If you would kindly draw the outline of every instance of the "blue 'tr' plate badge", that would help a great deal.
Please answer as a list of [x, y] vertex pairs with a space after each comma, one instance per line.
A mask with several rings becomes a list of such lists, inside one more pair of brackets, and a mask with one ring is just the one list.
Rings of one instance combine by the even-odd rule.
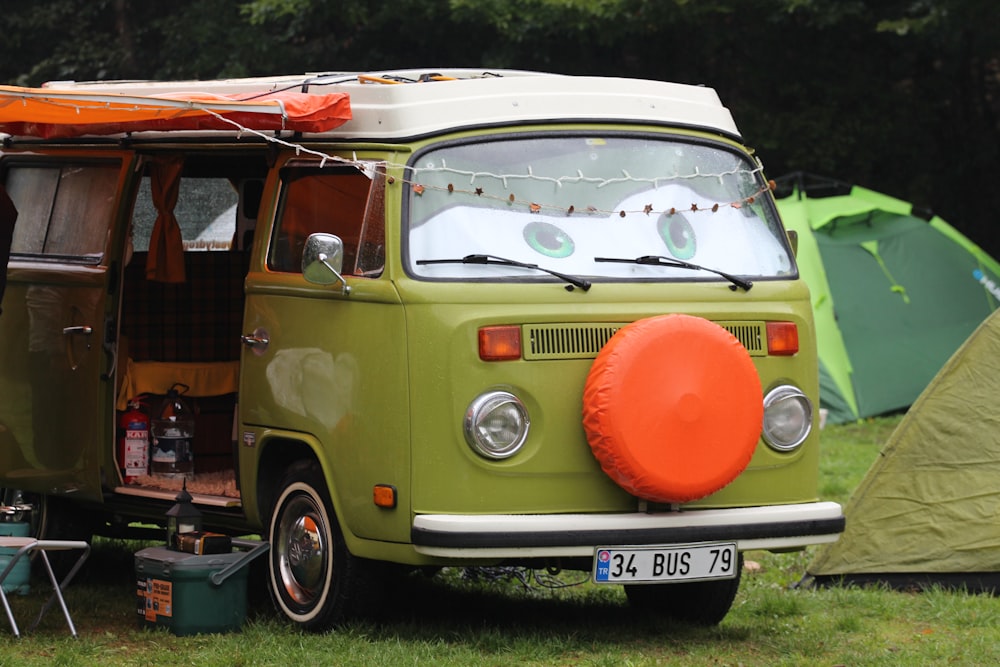
[[598, 551], [595, 574], [595, 581], [609, 581], [611, 552], [603, 549]]

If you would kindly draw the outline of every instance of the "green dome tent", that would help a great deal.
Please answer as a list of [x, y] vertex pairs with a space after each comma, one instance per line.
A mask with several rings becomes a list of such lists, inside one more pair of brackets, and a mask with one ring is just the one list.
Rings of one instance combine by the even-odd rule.
[[806, 579], [821, 584], [881, 582], [896, 588], [923, 588], [931, 584], [977, 592], [1000, 590], [1000, 440], [1000, 412], [995, 408], [1000, 391], [1000, 312], [992, 314], [944, 365], [899, 424], [845, 507], [846, 529], [837, 542], [824, 546], [808, 566]]
[[793, 174], [777, 180], [777, 205], [787, 228], [798, 233], [798, 263], [801, 274], [811, 289], [820, 364], [821, 404], [833, 424], [908, 408], [954, 351], [1000, 303], [1000, 264], [938, 216], [920, 217], [912, 204], [868, 189], [802, 174]]

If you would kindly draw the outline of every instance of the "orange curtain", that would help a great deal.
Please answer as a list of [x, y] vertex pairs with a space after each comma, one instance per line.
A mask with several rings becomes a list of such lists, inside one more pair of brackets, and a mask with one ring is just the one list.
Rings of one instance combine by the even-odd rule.
[[153, 203], [157, 211], [157, 216], [150, 239], [146, 270], [147, 280], [169, 283], [180, 283], [185, 281], [184, 249], [180, 228], [173, 212], [178, 199], [181, 172], [183, 165], [183, 157], [177, 156], [158, 160], [151, 164], [151, 191]]

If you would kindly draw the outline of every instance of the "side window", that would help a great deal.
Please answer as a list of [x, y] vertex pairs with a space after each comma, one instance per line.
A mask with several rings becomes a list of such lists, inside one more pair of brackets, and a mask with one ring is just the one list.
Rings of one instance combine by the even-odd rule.
[[344, 243], [343, 272], [348, 275], [375, 277], [381, 274], [384, 262], [384, 179], [378, 171], [375, 178], [356, 169], [287, 168], [282, 171], [282, 191], [277, 224], [269, 253], [268, 266], [275, 271], [300, 273], [303, 245], [310, 234], [322, 232], [338, 235]]
[[[230, 250], [236, 227], [239, 196], [235, 185], [226, 177], [192, 177], [184, 175], [180, 181], [178, 198], [173, 212], [178, 222], [185, 250]], [[133, 243], [136, 251], [145, 251], [149, 250], [149, 241], [157, 214], [152, 198], [150, 178], [145, 175], [140, 184], [133, 216]]]
[[108, 237], [108, 230], [116, 205], [120, 165], [117, 161], [64, 164], [11, 164], [6, 171], [6, 187], [19, 212], [12, 242], [12, 255], [46, 256], [98, 264], [102, 259]]
[[355, 274], [370, 277], [377, 277], [383, 272], [385, 257], [385, 188], [386, 180], [383, 167], [375, 170], [371, 185], [367, 207], [357, 254], [357, 261]]

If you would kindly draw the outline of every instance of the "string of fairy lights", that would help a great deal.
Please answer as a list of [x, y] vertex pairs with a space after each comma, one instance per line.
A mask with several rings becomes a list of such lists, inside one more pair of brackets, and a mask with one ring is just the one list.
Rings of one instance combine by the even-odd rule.
[[[525, 179], [552, 183], [558, 187], [568, 183], [588, 182], [599, 188], [621, 182], [648, 183], [655, 188], [666, 183], [699, 178], [716, 178], [721, 182], [725, 177], [744, 176], [754, 178], [763, 171], [761, 166], [751, 169], [736, 169], [715, 173], [702, 173], [696, 168], [695, 173], [656, 177], [635, 177], [623, 169], [621, 176], [616, 178], [588, 177], [578, 170], [576, 174], [556, 177], [535, 174], [529, 164], [524, 174], [500, 174], [489, 172], [454, 169], [443, 163], [438, 167], [416, 167], [384, 161], [377, 162], [361, 160], [355, 155], [351, 158], [333, 155], [250, 128], [213, 111], [205, 110], [221, 120], [236, 127], [237, 136], [250, 134], [293, 150], [298, 157], [304, 154], [319, 158], [321, 169], [329, 162], [352, 167], [374, 176], [373, 165], [413, 173], [414, 177], [402, 178], [416, 196], [423, 196], [425, 192], [432, 191], [469, 195], [514, 206], [522, 206], [532, 213], [550, 212], [571, 215], [582, 212], [592, 215], [617, 215], [623, 219], [631, 214], [660, 215], [674, 215], [680, 212], [715, 213], [723, 208], [740, 209], [753, 204], [762, 194], [775, 189], [775, 181], [769, 181], [750, 194], [735, 200], [704, 205], [693, 203], [688, 206], [658, 209], [647, 203], [642, 209], [628, 210], [624, 209], [610, 210], [589, 206], [579, 209], [572, 205], [567, 206], [543, 203], [519, 198], [513, 193], [503, 196], [489, 193], [482, 187], [474, 185], [479, 179], [490, 179], [501, 182], [506, 190], [510, 181]], [[469, 187], [460, 187], [452, 183], [437, 185], [422, 182], [416, 177], [422, 172], [449, 173], [468, 179]], [[397, 183], [396, 176], [386, 175], [386, 182], [390, 185]]]

